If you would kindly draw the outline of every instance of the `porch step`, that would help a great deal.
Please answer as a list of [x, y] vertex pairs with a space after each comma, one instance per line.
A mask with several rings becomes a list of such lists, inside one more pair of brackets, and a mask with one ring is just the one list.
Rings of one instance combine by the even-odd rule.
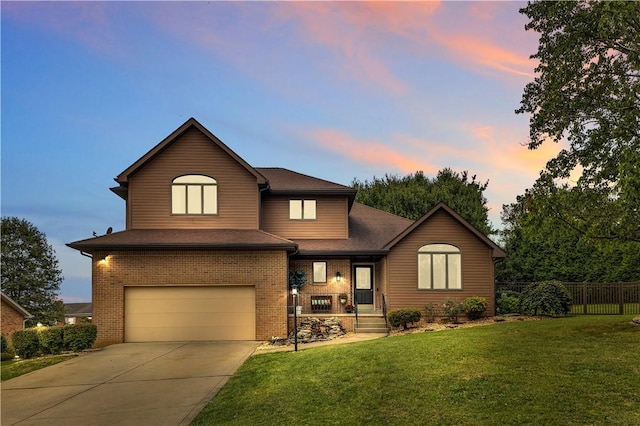
[[358, 319], [358, 322], [355, 328], [355, 333], [386, 333], [390, 332], [385, 323], [384, 317], [363, 317]]

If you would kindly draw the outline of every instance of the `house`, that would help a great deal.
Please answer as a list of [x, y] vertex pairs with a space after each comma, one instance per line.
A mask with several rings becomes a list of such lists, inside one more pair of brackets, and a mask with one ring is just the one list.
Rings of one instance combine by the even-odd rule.
[[1, 330], [6, 339], [10, 339], [12, 333], [18, 330], [24, 329], [26, 320], [33, 317], [33, 316], [4, 292], [0, 291], [0, 299], [1, 307], [0, 305], [1, 317]]
[[305, 274], [307, 283], [295, 297], [303, 315], [338, 315], [347, 329], [356, 328], [355, 315], [347, 312], [348, 305], [357, 304], [359, 316], [382, 317], [384, 308], [419, 307], [453, 297], [461, 300], [470, 296], [485, 296], [494, 310], [494, 259], [506, 256], [500, 248], [442, 203], [414, 222], [355, 202], [355, 189], [281, 168], [256, 168], [246, 162], [192, 117], [115, 178], [117, 186], [110, 189], [126, 202], [126, 230], [67, 244], [92, 258], [92, 315], [98, 330], [97, 347], [119, 342], [201, 340], [266, 340], [276, 336], [286, 336], [291, 326], [293, 298], [288, 288], [289, 271]]
[[78, 324], [92, 320], [92, 304], [85, 302], [78, 303], [64, 303], [64, 324]]

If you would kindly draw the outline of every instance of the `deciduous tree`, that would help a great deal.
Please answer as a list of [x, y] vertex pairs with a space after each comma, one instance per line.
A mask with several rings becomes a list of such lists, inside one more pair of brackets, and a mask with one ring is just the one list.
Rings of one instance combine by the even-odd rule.
[[467, 170], [459, 174], [448, 168], [438, 171], [436, 178], [432, 179], [428, 178], [421, 171], [402, 177], [395, 175], [387, 175], [383, 178], [375, 178], [363, 182], [354, 179], [352, 186], [358, 190], [356, 201], [412, 220], [417, 220], [439, 202], [443, 202], [453, 209], [471, 224], [486, 235], [492, 234], [496, 232], [491, 226], [488, 217], [487, 201], [483, 194], [488, 186], [488, 181], [483, 183], [476, 180], [476, 175], [469, 177]]
[[3, 217], [1, 221], [1, 289], [34, 316], [32, 323], [40, 322], [44, 324], [52, 324], [60, 318], [62, 304], [57, 301], [57, 294], [62, 279], [61, 272], [53, 247], [48, 244], [45, 234], [41, 232], [31, 223], [26, 220], [15, 217]]
[[[534, 149], [547, 141], [559, 142], [567, 140], [569, 148], [561, 151], [556, 158], [549, 161], [539, 181], [554, 192], [556, 185], [553, 179], [568, 178], [572, 173], [580, 176], [575, 184], [575, 196], [581, 198], [581, 205], [566, 204], [561, 196], [553, 200], [557, 217], [575, 230], [596, 238], [640, 241], [640, 2], [579, 0], [564, 2], [532, 2], [519, 11], [531, 19], [525, 28], [540, 34], [538, 51], [531, 57], [539, 61], [535, 79], [525, 87], [520, 107], [515, 113], [530, 114], [530, 135], [529, 148]], [[603, 205], [598, 203], [603, 197], [610, 201]]]

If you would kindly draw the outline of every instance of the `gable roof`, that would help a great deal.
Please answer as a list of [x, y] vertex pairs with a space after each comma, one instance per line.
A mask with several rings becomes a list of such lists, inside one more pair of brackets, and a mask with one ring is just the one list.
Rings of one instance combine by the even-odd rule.
[[65, 316], [71, 317], [82, 316], [92, 316], [92, 302], [82, 302], [80, 303], [65, 303], [64, 308]]
[[6, 294], [4, 292], [0, 291], [0, 296], [2, 300], [4, 302], [26, 318], [31, 318], [34, 316], [31, 314], [19, 304]]
[[132, 229], [78, 241], [67, 244], [69, 247], [90, 253], [97, 250], [124, 249], [256, 249], [280, 249], [292, 251], [296, 248], [295, 243], [291, 241], [260, 230], [240, 229]]
[[177, 140], [190, 129], [194, 128], [201, 132], [209, 139], [237, 162], [256, 178], [258, 184], [262, 185], [266, 184], [266, 178], [239, 156], [219, 139], [195, 119], [192, 117], [135, 162], [113, 179], [121, 185], [119, 187], [111, 188], [111, 190], [121, 197], [126, 199], [126, 195], [129, 177], [135, 173]]
[[506, 252], [481, 232], [474, 227], [457, 213], [443, 202], [437, 204], [423, 216], [385, 245], [385, 249], [390, 249], [432, 216], [439, 211], [444, 211], [474, 235], [491, 249], [493, 258], [501, 258], [506, 257]]

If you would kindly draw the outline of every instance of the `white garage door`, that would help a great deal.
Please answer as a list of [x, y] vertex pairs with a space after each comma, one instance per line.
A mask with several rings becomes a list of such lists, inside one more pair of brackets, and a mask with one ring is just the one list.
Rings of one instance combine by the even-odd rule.
[[255, 340], [255, 288], [248, 286], [227, 287], [125, 287], [125, 342], [221, 340]]

